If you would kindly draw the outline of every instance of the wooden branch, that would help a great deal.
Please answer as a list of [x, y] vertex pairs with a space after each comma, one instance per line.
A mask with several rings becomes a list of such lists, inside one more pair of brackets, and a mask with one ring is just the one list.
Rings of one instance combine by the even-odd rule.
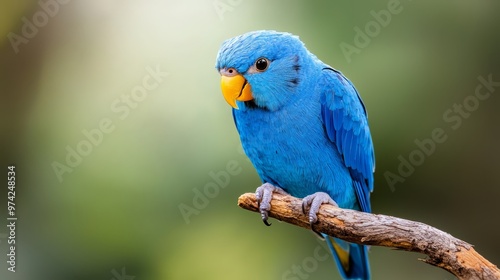
[[[384, 215], [366, 213], [353, 210], [337, 208], [331, 205], [322, 205], [318, 215], [318, 221], [314, 226], [314, 230], [351, 242], [368, 245], [389, 247], [426, 254], [428, 258], [421, 260], [427, 263], [445, 269], [460, 279], [482, 279], [487, 280], [500, 279], [500, 270], [474, 250], [471, 245], [454, 237], [447, 233], [422, 223]], [[274, 193], [269, 216], [288, 223], [305, 228], [310, 229], [307, 216], [302, 213], [302, 200], [294, 197]], [[238, 202], [239, 206], [250, 211], [259, 212], [256, 199], [254, 193], [246, 193], [239, 197]]]

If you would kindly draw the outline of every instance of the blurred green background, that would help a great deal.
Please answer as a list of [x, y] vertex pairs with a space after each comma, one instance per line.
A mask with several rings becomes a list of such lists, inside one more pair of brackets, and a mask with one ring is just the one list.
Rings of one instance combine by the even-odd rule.
[[[208, 0], [204, 1], [114, 0], [63, 1], [50, 1], [47, 13], [37, 1], [2, 1], [0, 8], [1, 168], [6, 179], [8, 164], [17, 165], [17, 273], [7, 272], [7, 228], [0, 225], [0, 279], [128, 279], [145, 280], [168, 279], [294, 279], [286, 273], [296, 265], [306, 273], [295, 279], [340, 279], [332, 260], [318, 260], [313, 252], [326, 253], [311, 232], [275, 221], [272, 227], [265, 227], [257, 214], [238, 209], [235, 202], [241, 193], [254, 191], [260, 182], [251, 165], [242, 153], [230, 111], [219, 90], [219, 75], [214, 69], [216, 53], [223, 40], [251, 30], [274, 29], [299, 35], [311, 52], [349, 77], [357, 87], [367, 107], [376, 153], [377, 165], [375, 191], [372, 196], [373, 211], [428, 223], [475, 245], [476, 250], [494, 263], [500, 264], [500, 202], [499, 88], [486, 100], [480, 101], [455, 130], [442, 114], [473, 95], [482, 75], [500, 82], [500, 22], [498, 1], [402, 1], [388, 23], [371, 30], [368, 42], [348, 57], [342, 52], [341, 43], [355, 45], [356, 27], [362, 29], [376, 21], [373, 14], [386, 9], [390, 1], [372, 1], [362, 4], [352, 1], [288, 1]], [[372, 246], [370, 255], [373, 279], [453, 279], [451, 274], [416, 260], [424, 256]], [[384, 175], [390, 172], [397, 174], [401, 156], [406, 159], [417, 147], [414, 141], [430, 138], [435, 128], [442, 128], [448, 136], [410, 176], [390, 187]], [[155, 88], [140, 92], [140, 88], [152, 71], [160, 71]], [[217, 186], [213, 175], [229, 170], [233, 172], [224, 188]], [[1, 190], [1, 222], [6, 223], [7, 189]], [[75, 167], [67, 165], [68, 151], [78, 149], [85, 153], [80, 160], [74, 155], [68, 157]], [[109, 130], [97, 132], [102, 122]], [[36, 31], [25, 22], [37, 23]], [[92, 145], [85, 133], [94, 136]], [[210, 190], [208, 198], [201, 194]]]

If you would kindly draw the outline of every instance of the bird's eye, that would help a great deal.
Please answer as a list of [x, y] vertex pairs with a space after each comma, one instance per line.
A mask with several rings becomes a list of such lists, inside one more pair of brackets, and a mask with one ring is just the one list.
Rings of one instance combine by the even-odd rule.
[[263, 72], [263, 71], [267, 70], [267, 69], [269, 65], [270, 64], [268, 59], [263, 57], [258, 59], [257, 59], [255, 63], [255, 67], [257, 71]]
[[234, 68], [229, 68], [223, 67], [225, 68], [220, 69], [220, 71], [219, 71], [221, 75], [230, 77], [234, 76], [238, 74], [238, 71]]

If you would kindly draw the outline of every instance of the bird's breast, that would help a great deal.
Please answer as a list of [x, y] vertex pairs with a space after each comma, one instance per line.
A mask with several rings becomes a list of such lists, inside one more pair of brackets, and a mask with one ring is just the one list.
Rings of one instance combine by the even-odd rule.
[[[263, 181], [277, 185], [296, 197], [303, 197], [318, 191], [328, 192], [336, 200], [344, 199], [336, 193], [342, 193], [346, 191], [333, 186], [339, 185], [348, 186], [352, 185], [352, 180], [335, 146], [326, 136], [321, 118], [319, 101], [318, 102], [302, 103], [295, 107], [287, 108], [274, 112], [256, 109], [242, 112], [236, 112], [235, 117], [237, 122], [243, 149], [252, 162]], [[341, 204], [346, 204], [341, 201], [336, 201]]]

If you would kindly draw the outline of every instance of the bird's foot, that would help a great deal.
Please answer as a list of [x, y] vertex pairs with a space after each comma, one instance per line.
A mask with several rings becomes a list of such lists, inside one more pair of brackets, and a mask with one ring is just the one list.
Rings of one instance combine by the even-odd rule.
[[259, 211], [261, 215], [263, 221], [266, 226], [270, 226], [271, 224], [272, 223], [268, 223], [268, 212], [270, 211], [271, 207], [270, 203], [272, 199], [272, 196], [274, 192], [286, 195], [288, 195], [284, 190], [269, 183], [264, 183], [264, 184], [257, 188], [256, 191], [255, 195], [258, 202]]
[[321, 192], [317, 192], [315, 193], [307, 196], [303, 198], [302, 205], [302, 210], [304, 214], [307, 214], [305, 209], [309, 208], [308, 216], [309, 222], [311, 225], [311, 228], [315, 222], [316, 224], [317, 218], [317, 214], [322, 204], [330, 204], [335, 206], [338, 207], [338, 205], [327, 193]]

